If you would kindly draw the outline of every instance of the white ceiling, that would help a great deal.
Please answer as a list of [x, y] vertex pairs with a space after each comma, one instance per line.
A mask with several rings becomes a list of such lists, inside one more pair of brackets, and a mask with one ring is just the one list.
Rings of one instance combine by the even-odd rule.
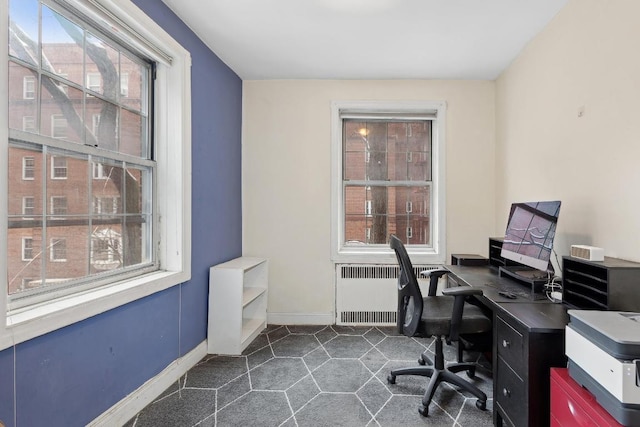
[[216, 54], [244, 80], [267, 79], [496, 79], [523, 48], [555, 15], [568, 0], [163, 0]]

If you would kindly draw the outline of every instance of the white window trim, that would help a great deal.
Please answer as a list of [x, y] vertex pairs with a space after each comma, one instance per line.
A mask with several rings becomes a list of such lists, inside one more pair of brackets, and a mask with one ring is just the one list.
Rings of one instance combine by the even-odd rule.
[[414, 263], [427, 264], [444, 264], [446, 257], [446, 241], [445, 234], [446, 226], [445, 203], [445, 150], [446, 102], [442, 101], [332, 101], [331, 108], [331, 258], [334, 263], [387, 263], [392, 264], [397, 262], [393, 251], [386, 245], [364, 246], [344, 246], [342, 242], [344, 233], [344, 205], [342, 191], [342, 123], [340, 112], [346, 110], [379, 113], [391, 112], [396, 113], [414, 113], [435, 112], [437, 116], [433, 129], [432, 160], [432, 208], [431, 213], [433, 217], [432, 247], [428, 248], [415, 245], [408, 245], [407, 250], [410, 254]]
[[[67, 260], [66, 255], [67, 249], [67, 245], [66, 238], [55, 238], [55, 237], [50, 239], [49, 250], [49, 260], [52, 262], [66, 262]], [[64, 242], [65, 250], [65, 258], [57, 258], [53, 255], [55, 255], [55, 250], [54, 246], [60, 242]]]
[[[155, 226], [161, 235], [158, 256], [161, 270], [110, 285], [11, 312], [7, 312], [7, 262], [0, 263], [0, 350], [64, 327], [190, 280], [191, 274], [191, 105], [191, 57], [187, 51], [129, 0], [96, 0], [99, 4], [135, 31], [153, 47], [147, 47], [132, 38], [132, 43], [158, 62], [155, 86], [156, 120], [155, 130], [156, 160], [161, 171], [157, 176], [158, 188], [168, 189], [156, 195], [158, 210], [163, 219]], [[8, 102], [0, 103], [0, 166], [8, 170]], [[7, 176], [0, 174], [0, 240], [7, 241]], [[0, 32], [0, 56], [8, 58], [8, 32]], [[88, 9], [88, 3], [80, 0], [68, 0], [85, 13], [100, 15]], [[0, 81], [8, 81], [8, 60], [0, 61]], [[0, 21], [8, 22], [8, 2], [0, 2]], [[0, 85], [0, 98], [8, 99], [8, 85]], [[0, 260], [7, 257], [6, 245], [0, 245]]]
[[[34, 132], [35, 130], [35, 117], [33, 116], [23, 116], [23, 122], [22, 127], [23, 131], [28, 132]], [[33, 126], [28, 126], [28, 124], [30, 124]]]
[[[52, 157], [51, 155], [51, 174], [50, 178], [53, 180], [66, 180], [68, 177], [68, 170], [67, 159], [63, 156], [57, 156], [53, 155]], [[56, 169], [65, 169], [65, 176], [61, 177], [56, 177], [55, 174]], [[60, 158], [65, 160], [64, 163], [64, 167], [55, 165], [55, 160], [56, 158]]]
[[25, 173], [27, 169], [26, 166], [26, 160], [27, 158], [31, 158], [34, 162], [34, 166], [33, 171], [34, 169], [34, 176], [35, 174], [35, 157], [33, 156], [23, 156], [22, 159], [22, 179], [25, 180], [34, 180], [36, 176], [32, 177], [27, 177]]
[[[50, 119], [51, 121], [51, 131], [50, 133], [53, 138], [62, 139], [66, 139], [68, 130], [68, 123], [66, 118], [61, 114], [53, 114]], [[64, 136], [56, 136], [55, 130], [59, 128], [55, 125], [58, 123], [64, 123]], [[62, 128], [62, 126], [59, 127]]]
[[[35, 197], [33, 196], [23, 196], [22, 199], [22, 215], [26, 217], [34, 217], [35, 212]], [[34, 212], [33, 212], [29, 214], [26, 213], [27, 205], [27, 200], [30, 200], [32, 205], [30, 208], [33, 209]]]
[[[31, 100], [35, 99], [35, 95], [36, 81], [35, 76], [24, 76], [23, 79], [23, 99], [27, 100]], [[27, 89], [29, 85], [33, 85], [33, 91], [28, 91]]]
[[27, 258], [24, 256], [25, 252], [25, 241], [27, 240], [31, 240], [32, 244], [32, 246], [31, 250], [33, 251], [33, 238], [31, 237], [22, 237], [21, 253], [21, 257], [22, 261], [29, 261], [33, 260], [33, 257], [29, 258]]

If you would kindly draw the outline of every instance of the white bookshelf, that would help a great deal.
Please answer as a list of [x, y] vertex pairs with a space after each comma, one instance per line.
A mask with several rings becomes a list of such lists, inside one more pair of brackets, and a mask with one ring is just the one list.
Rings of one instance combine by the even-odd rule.
[[247, 347], [266, 326], [266, 315], [268, 284], [268, 264], [266, 259], [250, 257], [241, 257], [210, 268], [209, 289], [208, 334], [207, 342], [208, 353], [213, 354], [238, 355]]

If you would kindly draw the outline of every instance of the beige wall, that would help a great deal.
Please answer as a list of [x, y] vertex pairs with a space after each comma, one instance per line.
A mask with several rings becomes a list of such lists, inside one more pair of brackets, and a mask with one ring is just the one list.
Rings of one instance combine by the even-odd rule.
[[542, 33], [537, 36], [496, 82], [496, 200], [495, 233], [503, 230], [510, 202], [540, 199], [560, 199], [563, 203], [560, 214], [556, 247], [559, 256], [568, 253], [571, 244], [589, 244], [605, 248], [605, 255], [640, 261], [640, 24], [640, 2], [636, 0], [571, 0]]
[[333, 321], [335, 286], [334, 267], [330, 259], [331, 188], [330, 183], [330, 126], [331, 100], [415, 100], [447, 102], [446, 149], [446, 187], [447, 253], [487, 253], [487, 238], [493, 231], [495, 212], [494, 92], [494, 83], [485, 81], [244, 81], [243, 142], [243, 254], [269, 258], [270, 263], [269, 318], [299, 323]]

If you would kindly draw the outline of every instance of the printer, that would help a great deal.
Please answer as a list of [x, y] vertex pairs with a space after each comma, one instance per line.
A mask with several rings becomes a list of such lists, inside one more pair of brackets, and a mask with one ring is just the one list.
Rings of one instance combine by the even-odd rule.
[[628, 426], [640, 426], [640, 313], [588, 310], [568, 310], [570, 321], [566, 328], [565, 350], [568, 360], [569, 375], [579, 384], [591, 392], [602, 407], [606, 410], [621, 424]]

